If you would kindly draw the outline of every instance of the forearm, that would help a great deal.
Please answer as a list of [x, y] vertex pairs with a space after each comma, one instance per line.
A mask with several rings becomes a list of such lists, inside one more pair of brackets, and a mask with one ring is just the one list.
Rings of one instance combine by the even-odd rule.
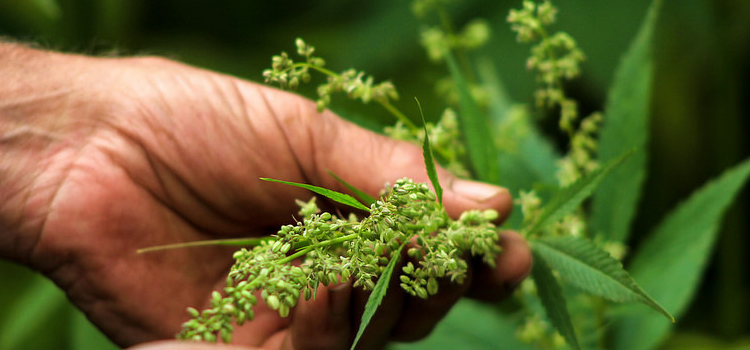
[[57, 186], [65, 175], [64, 167], [70, 162], [60, 161], [71, 157], [87, 128], [81, 126], [87, 123], [84, 115], [76, 115], [81, 109], [78, 105], [84, 92], [81, 84], [86, 77], [80, 57], [37, 50], [16, 44], [0, 43], [0, 76], [2, 80], [0, 87], [0, 257], [28, 263], [27, 258], [40, 234], [46, 217], [47, 208], [54, 196]]

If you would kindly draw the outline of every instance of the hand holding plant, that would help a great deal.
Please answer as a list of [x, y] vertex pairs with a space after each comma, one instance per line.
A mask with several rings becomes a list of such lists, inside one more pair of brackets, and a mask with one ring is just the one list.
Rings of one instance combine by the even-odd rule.
[[[2, 106], [2, 170], [0, 213], [4, 227], [1, 255], [29, 265], [45, 273], [65, 290], [71, 300], [120, 346], [173, 337], [187, 318], [185, 307], [207, 305], [213, 290], [225, 286], [226, 274], [232, 263], [232, 249], [217, 247], [172, 250], [153, 254], [136, 254], [137, 249], [171, 243], [235, 237], [262, 237], [276, 232], [297, 213], [296, 198], [310, 198], [306, 191], [256, 180], [264, 175], [346, 191], [345, 187], [328, 175], [328, 169], [375, 196], [385, 184], [405, 176], [427, 183], [420, 149], [404, 142], [397, 142], [356, 127], [329, 112], [317, 113], [315, 103], [288, 93], [157, 58], [94, 58], [45, 52], [4, 44], [2, 50], [15, 50], [13, 55], [2, 55], [3, 60], [24, 57], [12, 64], [29, 66], [40, 75], [29, 79], [3, 73], [10, 81], [48, 82], [23, 89], [26, 100]], [[236, 330], [235, 339], [243, 344], [281, 348], [309, 346], [336, 347], [349, 345], [366, 296], [347, 285], [319, 287], [316, 300], [298, 302], [291, 318], [280, 318], [278, 312], [259, 305], [255, 310], [256, 323]], [[505, 294], [527, 274], [531, 258], [523, 239], [508, 232], [500, 238], [505, 253], [497, 259], [498, 271], [473, 269], [464, 286], [441, 286], [439, 294], [426, 301], [396, 291], [390, 293], [365, 339], [372, 343], [391, 338], [409, 339], [426, 334], [459, 296], [489, 287], [498, 295]], [[469, 209], [495, 209], [501, 218], [507, 217], [511, 204], [507, 190], [453, 178], [438, 167], [444, 188], [443, 205], [451, 218]], [[5, 84], [3, 97], [18, 96], [17, 84]], [[321, 199], [317, 204], [336, 214], [335, 206]], [[8, 115], [25, 115], [25, 119], [8, 119]], [[56, 67], [52, 73], [38, 67]]]

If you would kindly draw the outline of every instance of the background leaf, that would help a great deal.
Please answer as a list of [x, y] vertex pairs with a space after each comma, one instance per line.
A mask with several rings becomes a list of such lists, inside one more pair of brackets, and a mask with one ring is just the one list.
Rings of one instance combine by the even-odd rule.
[[[695, 292], [715, 241], [723, 215], [750, 175], [750, 158], [724, 173], [718, 178], [702, 187], [670, 214], [655, 230], [637, 251], [630, 265], [632, 273], [646, 291], [663, 302], [678, 318], [684, 312]], [[662, 341], [670, 329], [670, 325], [659, 321], [649, 314], [640, 312], [634, 314], [630, 313], [621, 318], [614, 328], [614, 349], [652, 349]]]
[[615, 79], [607, 98], [604, 122], [600, 135], [598, 156], [600, 161], [608, 161], [629, 150], [635, 149], [633, 156], [621, 167], [613, 171], [609, 178], [605, 180], [593, 197], [590, 223], [592, 231], [608, 240], [623, 241], [627, 238], [640, 196], [643, 182], [646, 176], [649, 109], [653, 63], [651, 47], [661, 1], [654, 0], [630, 48], [623, 58], [615, 73]]
[[26, 349], [38, 347], [46, 347], [45, 338], [39, 334], [45, 334], [50, 327], [51, 338], [54, 338], [54, 333], [62, 331], [59, 327], [54, 327], [55, 323], [59, 324], [59, 320], [65, 318], [67, 301], [63, 292], [50, 281], [37, 274], [29, 285], [26, 292], [2, 312], [4, 316], [13, 318], [5, 318], [0, 331], [0, 348], [9, 350], [18, 349]]
[[[350, 349], [354, 350], [359, 340], [373, 316], [374, 316], [384, 297], [390, 284], [391, 276], [400, 257], [401, 248], [397, 251], [394, 251], [388, 264], [381, 274], [366, 303], [358, 331]], [[400, 246], [403, 248], [404, 244]]]
[[543, 257], [537, 251], [532, 252], [534, 260], [532, 272], [532, 276], [537, 288], [537, 293], [544, 308], [548, 318], [556, 329], [565, 339], [568, 344], [574, 349], [580, 349], [580, 348], [562, 290], [558, 282]]
[[394, 350], [453, 350], [460, 349], [483, 350], [496, 350], [500, 349], [517, 350], [534, 350], [534, 345], [517, 340], [516, 333], [523, 315], [501, 312], [497, 307], [473, 300], [464, 298], [457, 303], [427, 338], [415, 343], [393, 343], [387, 349]]
[[446, 52], [445, 59], [459, 94], [459, 101], [460, 111], [459, 116], [460, 124], [469, 159], [471, 163], [471, 168], [478, 179], [483, 181], [497, 184], [499, 181], [499, 173], [497, 160], [498, 154], [491, 131], [491, 126], [489, 120], [476, 103], [471, 95], [469, 87], [460, 70], [454, 58], [450, 52]]
[[[489, 96], [488, 110], [493, 126], [493, 138], [498, 150], [499, 183], [510, 191], [514, 198], [518, 198], [520, 190], [529, 190], [540, 184], [552, 188], [557, 188], [556, 165], [560, 157], [550, 141], [542, 136], [526, 107], [511, 100], [496, 68], [486, 56], [477, 61], [477, 70], [480, 82]], [[520, 209], [511, 211], [511, 216], [504, 222], [507, 227], [520, 227], [522, 220], [522, 213]]]
[[639, 287], [630, 275], [625, 271], [620, 262], [598, 247], [591, 241], [585, 238], [568, 236], [569, 237], [553, 237], [533, 240], [532, 245], [536, 253], [542, 257], [566, 282], [592, 294], [617, 302], [628, 302], [637, 301], [643, 303], [660, 312], [674, 322], [672, 315]]
[[524, 228], [527, 235], [533, 234], [547, 226], [559, 220], [577, 208], [585, 199], [589, 197], [596, 188], [609, 173], [631, 155], [631, 151], [615, 159], [611, 160], [567, 187], [560, 190], [544, 207], [542, 212], [537, 220], [528, 228]]
[[285, 181], [268, 178], [261, 178], [261, 180], [280, 183], [293, 186], [304, 188], [324, 196], [330, 199], [343, 204], [359, 209], [370, 212], [370, 209], [349, 195], [338, 192], [320, 187], [312, 185]]

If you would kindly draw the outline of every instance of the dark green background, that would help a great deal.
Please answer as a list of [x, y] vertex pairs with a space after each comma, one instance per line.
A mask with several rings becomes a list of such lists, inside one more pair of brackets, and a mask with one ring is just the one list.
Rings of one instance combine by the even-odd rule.
[[[282, 50], [293, 51], [293, 38], [300, 36], [315, 46], [333, 70], [355, 67], [374, 75], [377, 80], [392, 79], [404, 98], [398, 104], [403, 111], [414, 112], [411, 96], [418, 96], [428, 116], [438, 114], [444, 105], [433, 94], [434, 80], [447, 74], [444, 67], [428, 62], [418, 42], [419, 23], [411, 13], [407, 0], [357, 1], [326, 0], [312, 1], [178, 0], [0, 0], [0, 34], [13, 40], [38, 43], [51, 49], [96, 54], [154, 54], [257, 81], [273, 55]], [[714, 174], [749, 156], [750, 46], [750, 2], [743, 0], [666, 0], [663, 5], [656, 42], [656, 74], [654, 84], [650, 172], [636, 226], [636, 239], [632, 244], [637, 248], [638, 232], [647, 232], [670, 208]], [[681, 349], [680, 340], [700, 345], [695, 334], [714, 338], [711, 342], [731, 343], [750, 335], [750, 276], [747, 272], [750, 224], [749, 192], [747, 188], [728, 216], [700, 294], [679, 327], [679, 336], [671, 340], [672, 347]], [[53, 288], [22, 267], [0, 262], [0, 348], [100, 348], [104, 342]], [[556, 0], [561, 11], [556, 28], [570, 32], [587, 56], [582, 77], [566, 87], [587, 111], [600, 110], [616, 66], [641, 21], [649, 0], [595, 1]], [[523, 68], [529, 47], [516, 44], [505, 20], [508, 8], [520, 6], [520, 1], [484, 1], [474, 0], [451, 6], [450, 12], [457, 25], [476, 17], [486, 18], [492, 26], [492, 41], [481, 53], [493, 58], [511, 97], [520, 102], [530, 102], [534, 84], [533, 76]], [[373, 128], [392, 122], [378, 107], [355, 108], [335, 98], [333, 110]]]

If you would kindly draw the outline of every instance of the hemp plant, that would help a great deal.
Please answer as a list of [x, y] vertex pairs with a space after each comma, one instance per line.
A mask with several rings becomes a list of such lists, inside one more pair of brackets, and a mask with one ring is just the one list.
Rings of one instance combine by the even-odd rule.
[[[342, 217], [326, 212], [321, 213], [314, 200], [300, 203], [302, 220], [293, 224], [282, 226], [276, 234], [262, 240], [252, 249], [244, 248], [234, 253], [235, 262], [229, 273], [223, 293], [214, 292], [210, 308], [202, 311], [188, 308], [192, 319], [184, 324], [179, 339], [230, 342], [234, 324], [240, 325], [254, 318], [253, 307], [259, 302], [255, 292], [260, 292], [261, 299], [281, 316], [286, 318], [301, 296], [308, 300], [315, 297], [319, 286], [353, 281], [353, 286], [372, 291], [353, 348], [382, 300], [402, 251], [414, 237], [417, 243], [407, 249], [407, 255], [417, 263], [408, 262], [399, 273], [400, 287], [411, 295], [426, 299], [438, 292], [438, 279], [446, 278], [455, 283], [463, 283], [467, 273], [466, 254], [482, 258], [483, 263], [493, 266], [500, 250], [496, 228], [492, 223], [499, 215], [493, 210], [464, 212], [457, 221], [449, 218], [442, 205], [442, 192], [434, 165], [428, 135], [424, 142], [424, 152], [427, 171], [436, 192], [432, 192], [426, 183], [416, 183], [406, 178], [396, 181], [381, 198], [365, 205], [348, 195], [309, 185], [264, 178], [263, 180], [306, 188], [335, 201], [369, 213], [360, 220], [356, 216]], [[297, 259], [301, 259], [301, 264], [291, 264]]]
[[[541, 349], [607, 349], [610, 341], [619, 349], [651, 349], [667, 331], [672, 321], [684, 310], [698, 278], [677, 279], [673, 276], [698, 275], [702, 268], [686, 250], [705, 258], [722, 214], [750, 174], [750, 159], [699, 190], [665, 219], [640, 251], [634, 253], [627, 273], [621, 261], [626, 251], [625, 240], [644, 178], [648, 94], [651, 75], [650, 44], [660, 3], [656, 0], [618, 71], [605, 110], [580, 119], [577, 102], [565, 93], [565, 82], [578, 76], [584, 55], [570, 34], [550, 31], [558, 10], [547, 0], [540, 3], [524, 0], [521, 9], [511, 11], [508, 19], [520, 42], [533, 44], [526, 66], [537, 74], [536, 107], [559, 111], [559, 130], [570, 143], [563, 156], [557, 153], [536, 129], [525, 107], [511, 104], [497, 80], [486, 80], [494, 72], [481, 64], [476, 75], [466, 50], [475, 48], [487, 40], [487, 21], [473, 21], [459, 32], [454, 31], [444, 8], [457, 0], [415, 0], [412, 8], [419, 17], [437, 12], [442, 27], [429, 26], [421, 37], [430, 57], [446, 64], [456, 105], [447, 107], [438, 122], [416, 125], [391, 103], [399, 96], [391, 82], [376, 83], [373, 77], [353, 68], [337, 73], [325, 67], [325, 62], [302, 38], [295, 41], [297, 60], [284, 52], [272, 58], [272, 67], [262, 73], [267, 82], [290, 90], [310, 81], [314, 71], [327, 77], [317, 88], [318, 109], [328, 108], [335, 92], [364, 103], [377, 102], [396, 118], [395, 125], [385, 130], [392, 137], [423, 145], [425, 165], [434, 191], [428, 185], [403, 178], [387, 188], [379, 198], [373, 198], [337, 178], [359, 198], [310, 185], [269, 179], [265, 180], [304, 188], [360, 211], [364, 216], [321, 212], [314, 199], [299, 203], [300, 213], [294, 224], [282, 226], [275, 235], [243, 241], [253, 246], [236, 251], [224, 291], [215, 291], [208, 310], [188, 309], [192, 319], [184, 324], [179, 339], [230, 342], [234, 327], [254, 319], [253, 307], [262, 301], [285, 318], [301, 299], [315, 298], [318, 286], [352, 281], [353, 286], [371, 291], [352, 349], [380, 305], [390, 280], [397, 277], [401, 288], [415, 297], [428, 298], [437, 292], [439, 278], [462, 284], [466, 274], [466, 256], [475, 256], [492, 267], [500, 251], [494, 211], [466, 211], [456, 220], [448, 217], [441, 204], [441, 189], [435, 168], [436, 161], [458, 175], [507, 186], [518, 195], [516, 214], [508, 222], [528, 240], [535, 260], [531, 277], [522, 285], [512, 302], [524, 315], [507, 322], [516, 330], [496, 329], [493, 333], [514, 336]], [[637, 311], [621, 316], [607, 307], [610, 302], [639, 302], [658, 312]], [[396, 269], [403, 250], [414, 261]], [[403, 348], [432, 349], [436, 345], [427, 343]], [[654, 273], [653, 265], [662, 267], [671, 273]], [[477, 318], [466, 315], [461, 322]], [[448, 338], [456, 337], [453, 327]]]

